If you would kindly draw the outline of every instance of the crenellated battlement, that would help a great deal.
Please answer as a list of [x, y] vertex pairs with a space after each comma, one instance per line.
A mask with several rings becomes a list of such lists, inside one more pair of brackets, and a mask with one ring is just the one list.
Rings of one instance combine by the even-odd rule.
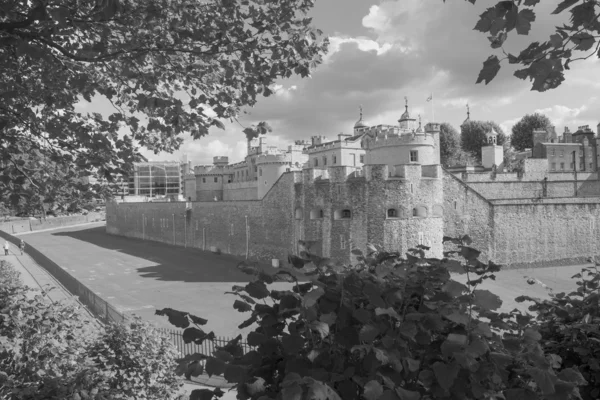
[[232, 173], [232, 165], [227, 165], [226, 167], [211, 165], [200, 165], [194, 167], [194, 175], [219, 175]]
[[281, 164], [282, 163], [287, 163], [291, 162], [291, 158], [289, 153], [285, 153], [283, 154], [270, 154], [260, 155], [256, 157], [256, 164], [259, 165], [273, 163]]
[[429, 133], [420, 133], [414, 132], [412, 133], [403, 133], [399, 135], [395, 134], [391, 135], [384, 133], [379, 134], [373, 138], [368, 138], [366, 141], [366, 145], [368, 149], [373, 149], [385, 147], [404, 146], [424, 145], [429, 146], [435, 146], [435, 137]]

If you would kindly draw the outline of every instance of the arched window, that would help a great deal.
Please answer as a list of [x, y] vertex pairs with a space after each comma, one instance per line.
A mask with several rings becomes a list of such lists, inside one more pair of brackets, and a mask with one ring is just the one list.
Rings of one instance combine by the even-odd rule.
[[320, 219], [324, 218], [324, 211], [321, 209], [317, 208], [310, 210], [310, 218], [311, 220]]
[[295, 213], [295, 218], [296, 220], [300, 220], [303, 219], [303, 212], [302, 208], [296, 208]]
[[393, 208], [391, 208], [387, 210], [387, 217], [390, 218], [398, 218], [398, 210]]
[[340, 216], [344, 219], [350, 219], [352, 217], [352, 213], [351, 210], [347, 209], [343, 209], [345, 210], [342, 210], [342, 215]]
[[413, 209], [413, 216], [416, 217], [427, 217], [427, 208], [424, 206], [418, 206]]

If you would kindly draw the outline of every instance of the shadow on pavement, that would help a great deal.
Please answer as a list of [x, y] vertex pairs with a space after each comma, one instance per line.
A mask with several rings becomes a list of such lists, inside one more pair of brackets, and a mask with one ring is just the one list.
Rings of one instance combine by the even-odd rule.
[[[185, 248], [168, 245], [163, 243], [119, 236], [110, 235], [106, 233], [106, 228], [103, 226], [94, 228], [52, 233], [53, 236], [66, 236], [117, 252], [152, 261], [158, 265], [139, 268], [137, 270], [141, 277], [165, 281], [200, 282], [249, 282], [252, 277], [238, 270], [237, 266], [244, 258], [222, 254], [217, 254], [192, 248]], [[274, 273], [278, 270], [266, 264], [259, 264], [262, 270], [269, 273]]]

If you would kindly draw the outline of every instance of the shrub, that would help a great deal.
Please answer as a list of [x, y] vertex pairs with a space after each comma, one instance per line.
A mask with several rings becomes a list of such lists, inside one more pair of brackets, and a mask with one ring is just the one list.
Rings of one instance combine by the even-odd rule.
[[546, 352], [555, 354], [557, 363], [562, 363], [560, 370], [569, 372], [571, 368], [577, 368], [581, 373], [581, 377], [577, 376], [581, 384], [585, 380], [588, 384], [581, 388], [581, 395], [584, 400], [594, 400], [600, 398], [600, 292], [599, 288], [600, 278], [599, 263], [594, 266], [583, 268], [580, 273], [576, 274], [571, 278], [576, 279], [577, 289], [570, 293], [550, 293], [550, 300], [544, 300], [527, 296], [520, 296], [517, 301], [529, 301], [535, 303], [528, 308], [536, 314], [533, 324], [542, 336], [543, 347]]
[[84, 324], [74, 306], [47, 303], [40, 294], [21, 285], [19, 279], [15, 278], [18, 274], [10, 264], [2, 262], [0, 277], [0, 372], [0, 398], [21, 399], [44, 399], [65, 398], [69, 392], [69, 385], [87, 365], [86, 347], [94, 336], [80, 334]]
[[148, 323], [142, 321], [138, 316], [126, 324], [114, 324], [107, 327], [105, 332], [90, 350], [89, 355], [95, 360], [98, 371], [96, 375], [89, 378], [100, 382], [101, 391], [105, 395], [109, 394], [116, 399], [125, 398], [158, 399], [162, 400], [177, 398], [177, 392], [183, 384], [174, 371], [177, 365], [175, 361], [178, 353], [168, 337], [155, 329]]
[[[479, 252], [469, 247], [470, 238], [459, 239], [444, 238], [457, 246], [457, 251], [447, 252], [444, 260], [425, 258], [425, 246], [410, 250], [405, 259], [397, 253], [384, 251], [369, 244], [368, 255], [354, 249], [359, 264], [342, 266], [312, 254], [309, 245], [299, 256], [289, 256], [294, 271], [284, 270], [270, 276], [253, 265], [241, 264], [239, 268], [255, 278], [245, 286], [233, 286], [234, 308], [251, 316], [239, 327], [257, 326], [246, 338], [253, 351], [244, 354], [240, 345], [241, 335], [209, 356], [198, 354], [188, 356], [181, 361], [179, 372], [192, 375], [205, 371], [210, 375], [223, 375], [226, 380], [236, 384], [238, 399], [332, 400], [345, 399], [388, 400], [451, 399], [578, 399], [578, 386], [584, 381], [576, 369], [561, 369], [555, 355], [544, 353], [540, 344], [541, 334], [528, 326], [529, 320], [514, 313], [497, 312], [502, 303], [498, 296], [477, 287], [487, 279], [494, 279], [501, 266], [492, 263], [484, 264], [478, 260]], [[184, 329], [184, 341], [199, 343], [215, 336], [200, 329], [206, 320], [182, 311], [164, 309], [156, 312], [167, 317], [172, 324]], [[219, 397], [221, 391], [195, 390], [191, 398], [208, 399]], [[290, 290], [269, 290], [267, 286], [275, 281], [290, 281]], [[450, 272], [467, 273], [467, 286], [450, 278]], [[296, 277], [299, 271], [309, 281], [301, 283]]]

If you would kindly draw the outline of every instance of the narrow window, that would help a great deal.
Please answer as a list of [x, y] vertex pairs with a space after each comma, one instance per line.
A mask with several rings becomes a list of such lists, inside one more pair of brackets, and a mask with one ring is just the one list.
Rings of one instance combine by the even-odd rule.
[[338, 156], [334, 155], [332, 157], [332, 163], [335, 164], [337, 163], [337, 157]]
[[454, 201], [454, 208], [456, 211], [457, 207], [457, 201]]
[[410, 151], [410, 162], [418, 162], [418, 151], [414, 150]]
[[257, 166], [255, 166], [254, 168], [255, 174], [257, 171]]
[[218, 177], [214, 177], [214, 182], [217, 183], [218, 181]]
[[387, 213], [388, 218], [397, 218], [398, 216], [397, 210], [395, 209], [389, 209], [388, 208]]
[[418, 232], [418, 243], [419, 245], [423, 245], [424, 241], [424, 237], [423, 232]]
[[343, 211], [342, 209], [341, 217], [344, 219], [350, 219], [351, 217], [351, 210], [345, 209]]
[[363, 163], [364, 165], [364, 155], [360, 155], [360, 163]]
[[343, 235], [340, 235], [340, 247], [341, 249], [345, 249], [346, 247], [346, 243], [345, 239]]
[[321, 209], [319, 212], [319, 218], [324, 218], [324, 211]]
[[315, 158], [314, 161], [314, 166], [317, 167], [318, 167], [319, 163], [318, 165], [318, 158]]
[[551, 170], [554, 171], [556, 170], [556, 163], [551, 163]]
[[560, 163], [560, 170], [563, 171], [564, 171], [564, 163]]
[[564, 157], [564, 150], [561, 150], [560, 153], [560, 157]]
[[259, 176], [262, 176], [262, 167], [259, 171]]
[[551, 151], [551, 155], [554, 156], [555, 156], [555, 149], [552, 149]]
[[413, 185], [411, 182], [410, 187], [411, 195], [413, 192]]
[[327, 157], [325, 156], [323, 156], [323, 165], [326, 166], [327, 164]]
[[296, 208], [295, 213], [295, 218], [296, 220], [300, 220], [303, 219], [303, 213], [302, 208]]
[[202, 183], [206, 183], [206, 178], [203, 177], [202, 179]]

